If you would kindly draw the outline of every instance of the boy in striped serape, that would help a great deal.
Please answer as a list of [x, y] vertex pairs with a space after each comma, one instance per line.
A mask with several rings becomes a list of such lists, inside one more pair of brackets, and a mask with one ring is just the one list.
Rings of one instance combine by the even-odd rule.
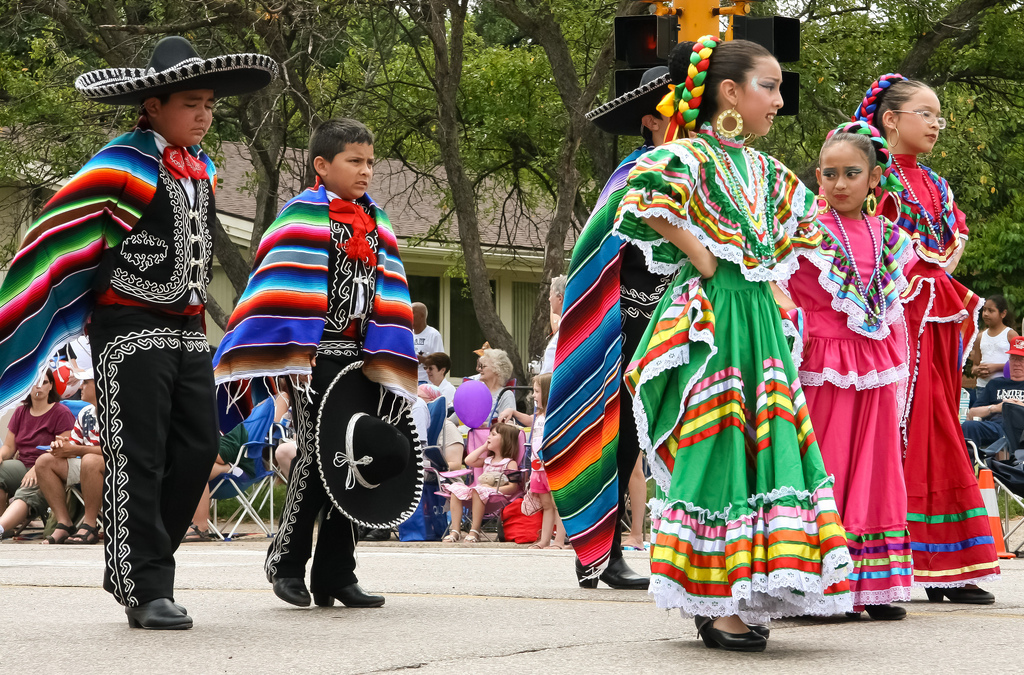
[[[372, 400], [378, 418], [383, 407], [405, 411], [416, 397], [418, 361], [413, 346], [412, 313], [404, 268], [398, 254], [397, 241], [385, 213], [366, 193], [373, 174], [373, 134], [362, 124], [352, 119], [332, 119], [317, 128], [310, 139], [309, 154], [318, 182], [288, 202], [261, 239], [247, 287], [235, 308], [214, 359], [216, 382], [239, 393], [251, 378], [289, 376], [293, 385], [298, 450], [290, 471], [288, 490], [280, 528], [266, 556], [265, 571], [279, 599], [306, 607], [312, 602], [304, 581], [306, 563], [311, 556], [314, 525], [325, 505], [311, 572], [312, 591], [318, 605], [338, 599], [347, 606], [376, 607], [384, 604], [384, 597], [366, 594], [358, 585], [355, 572], [356, 523], [380, 527], [396, 524], [409, 515], [403, 511], [373, 524], [342, 509], [349, 492], [332, 481], [338, 469], [329, 454], [348, 438], [328, 438], [329, 449], [318, 442], [323, 417], [340, 417], [339, 396], [325, 397], [340, 374], [347, 378], [337, 389], [342, 398], [355, 386], [351, 378], [358, 378], [364, 389], [381, 391]], [[406, 495], [388, 495], [387, 502], [403, 505]]]

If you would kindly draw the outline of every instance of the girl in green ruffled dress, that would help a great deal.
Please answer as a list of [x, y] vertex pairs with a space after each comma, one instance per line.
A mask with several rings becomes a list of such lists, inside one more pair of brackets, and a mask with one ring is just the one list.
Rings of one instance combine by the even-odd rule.
[[785, 324], [773, 296], [773, 283], [786, 279], [797, 269], [796, 247], [817, 247], [822, 237], [815, 227], [815, 198], [787, 168], [773, 158], [744, 145], [744, 134], [766, 135], [782, 102], [780, 64], [764, 49], [755, 43], [707, 38], [677, 46], [669, 59], [675, 87], [658, 108], [681, 137], [642, 156], [629, 177], [629, 190], [617, 212], [616, 233], [643, 248], [651, 271], [679, 270], [672, 287], [664, 295], [627, 372], [641, 445], [647, 452], [660, 491], [652, 504], [651, 592], [660, 608], [676, 608], [694, 618], [706, 646], [742, 651], [763, 651], [769, 631], [758, 623], [774, 617], [841, 613], [852, 609], [847, 580], [851, 559], [790, 352]]

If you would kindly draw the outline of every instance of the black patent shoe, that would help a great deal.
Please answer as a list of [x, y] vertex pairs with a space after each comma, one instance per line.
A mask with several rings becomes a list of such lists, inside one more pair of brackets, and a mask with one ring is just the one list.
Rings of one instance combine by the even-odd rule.
[[865, 609], [867, 613], [873, 620], [880, 621], [892, 621], [904, 619], [908, 613], [905, 608], [888, 604], [880, 605], [867, 605]]
[[130, 627], [154, 630], [184, 630], [191, 629], [193, 625], [192, 618], [180, 612], [171, 600], [166, 598], [160, 598], [136, 607], [126, 607], [125, 611]]
[[330, 607], [334, 605], [334, 599], [338, 600], [347, 607], [354, 608], [374, 608], [383, 606], [385, 602], [385, 596], [368, 594], [356, 583], [344, 587], [333, 593], [313, 592], [313, 600], [318, 607]]
[[743, 634], [736, 634], [723, 631], [714, 627], [714, 620], [709, 617], [695, 616], [695, 623], [698, 629], [698, 633], [707, 648], [718, 648], [729, 651], [752, 652], [760, 652], [765, 650], [767, 643], [767, 639], [761, 635], [751, 630]]
[[986, 605], [995, 603], [995, 595], [980, 588], [964, 588], [927, 588], [925, 589], [930, 602], [942, 602], [943, 598], [948, 598], [950, 602], [962, 604], [973, 604]]
[[310, 595], [302, 578], [278, 578], [273, 580], [273, 589], [276, 596], [287, 603], [302, 607], [308, 607], [311, 603]]
[[630, 590], [648, 590], [650, 579], [635, 572], [627, 565], [624, 559], [620, 557], [610, 561], [608, 566], [601, 574], [599, 579], [613, 589]]
[[754, 624], [746, 624], [751, 631], [767, 640], [769, 639], [770, 635], [770, 627], [766, 625]]

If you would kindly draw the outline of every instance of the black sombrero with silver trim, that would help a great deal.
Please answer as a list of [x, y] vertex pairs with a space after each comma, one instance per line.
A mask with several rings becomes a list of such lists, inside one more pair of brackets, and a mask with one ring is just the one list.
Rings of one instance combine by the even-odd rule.
[[155, 47], [148, 66], [144, 68], [108, 68], [88, 72], [78, 77], [75, 82], [76, 89], [90, 100], [115, 105], [138, 105], [148, 98], [176, 92], [200, 89], [212, 89], [218, 98], [243, 94], [258, 90], [268, 85], [277, 74], [277, 64], [270, 56], [248, 53], [224, 55], [205, 59], [201, 58], [187, 39], [176, 36], [162, 38]]
[[368, 379], [362, 371], [362, 361], [357, 361], [345, 367], [328, 386], [317, 414], [315, 433], [315, 454], [320, 475], [331, 502], [343, 514], [357, 524], [373, 528], [390, 528], [399, 525], [411, 516], [419, 506], [425, 474], [425, 462], [409, 403], [381, 385]]
[[655, 108], [669, 90], [667, 86], [673, 82], [666, 66], [659, 66], [645, 71], [638, 87], [598, 107], [586, 114], [586, 118], [604, 131], [618, 135], [641, 135], [641, 123], [644, 116], [655, 113]]

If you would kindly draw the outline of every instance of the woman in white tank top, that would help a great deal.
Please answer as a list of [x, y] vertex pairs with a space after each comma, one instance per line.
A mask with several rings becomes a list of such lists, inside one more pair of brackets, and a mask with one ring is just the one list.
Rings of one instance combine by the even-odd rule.
[[1003, 367], [1008, 360], [1008, 351], [1010, 347], [1010, 340], [1019, 335], [1008, 325], [1013, 323], [1013, 319], [1008, 316], [1008, 304], [1002, 295], [994, 295], [986, 300], [982, 310], [982, 319], [986, 328], [981, 332], [979, 345], [980, 361], [973, 369], [977, 382], [977, 389], [985, 387], [992, 378], [1002, 376]]

